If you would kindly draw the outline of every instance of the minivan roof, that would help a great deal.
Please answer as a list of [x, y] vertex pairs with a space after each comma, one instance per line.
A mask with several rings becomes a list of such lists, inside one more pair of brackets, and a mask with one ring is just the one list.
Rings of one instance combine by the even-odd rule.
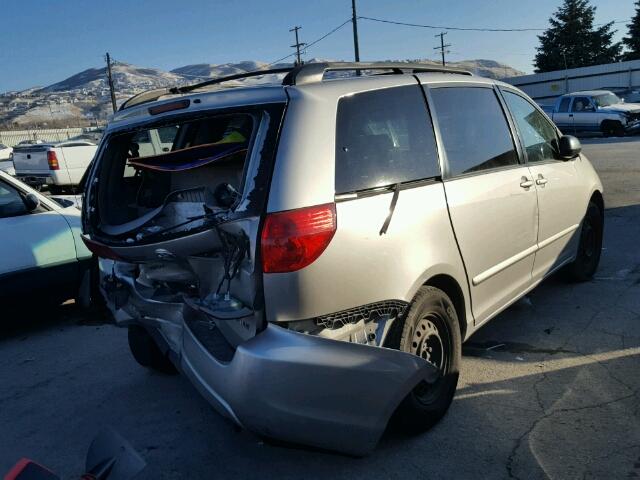
[[[367, 89], [374, 89], [377, 85], [388, 88], [390, 81], [405, 86], [409, 78], [416, 74], [422, 83], [430, 84], [448, 82], [456, 82], [480, 84], [496, 84], [510, 87], [510, 85], [491, 79], [473, 76], [468, 72], [455, 69], [439, 68], [424, 64], [424, 71], [417, 71], [404, 75], [385, 74], [356, 76], [334, 76], [321, 81], [318, 71], [335, 65], [344, 66], [341, 70], [354, 69], [353, 65], [358, 65], [367, 70], [372, 65], [380, 65], [387, 70], [394, 69], [393, 65], [397, 65], [397, 69], [408, 70], [419, 69], [420, 65], [398, 62], [378, 64], [310, 64], [315, 66], [311, 75], [307, 75], [311, 80], [306, 79], [299, 84], [290, 85], [278, 83], [257, 84], [237, 86], [237, 82], [232, 88], [226, 88], [219, 84], [204, 87], [196, 91], [187, 93], [172, 93], [161, 95], [158, 100], [145, 102], [125, 108], [115, 113], [110, 120], [107, 130], [111, 131], [139, 123], [148, 122], [152, 117], [150, 109], [180, 101], [188, 100], [188, 112], [274, 103], [283, 103], [288, 100], [287, 89], [305, 89], [310, 88], [314, 90], [341, 91], [353, 87], [355, 91], [361, 91], [366, 84]], [[162, 113], [156, 118], [162, 118]]]

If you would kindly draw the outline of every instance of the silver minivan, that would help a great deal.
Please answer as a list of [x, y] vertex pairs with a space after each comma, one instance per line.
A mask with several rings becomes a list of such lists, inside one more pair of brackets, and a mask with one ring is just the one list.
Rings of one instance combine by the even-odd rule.
[[[150, 91], [129, 99], [112, 118], [87, 179], [83, 215], [84, 242], [101, 258], [102, 289], [117, 324], [128, 327], [131, 352], [140, 364], [161, 371], [181, 370], [216, 409], [239, 425], [264, 436], [359, 455], [372, 451], [390, 419], [409, 431], [425, 431], [445, 414], [455, 394], [461, 362], [461, 344], [477, 329], [560, 268], [575, 281], [590, 279], [598, 266], [602, 242], [604, 205], [600, 180], [574, 137], [562, 136], [542, 110], [517, 88], [460, 70], [405, 63], [316, 63], [290, 68], [235, 75], [194, 85]], [[286, 76], [273, 85], [251, 85], [257, 75]], [[220, 89], [227, 81], [240, 79], [240, 86]]]

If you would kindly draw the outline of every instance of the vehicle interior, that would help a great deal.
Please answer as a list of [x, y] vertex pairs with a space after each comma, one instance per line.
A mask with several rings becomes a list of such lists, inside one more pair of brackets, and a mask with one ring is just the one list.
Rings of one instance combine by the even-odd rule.
[[174, 123], [151, 128], [145, 128], [114, 136], [107, 145], [99, 177], [106, 187], [99, 189], [98, 204], [101, 214], [101, 230], [108, 235], [140, 241], [145, 235], [162, 233], [182, 227], [190, 229], [201, 227], [208, 216], [231, 208], [241, 192], [246, 161], [257, 123], [253, 115], [241, 113], [221, 115]]

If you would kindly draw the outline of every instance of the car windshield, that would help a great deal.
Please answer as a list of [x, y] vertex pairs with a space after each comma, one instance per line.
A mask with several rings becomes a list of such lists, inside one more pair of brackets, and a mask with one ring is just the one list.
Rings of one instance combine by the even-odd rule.
[[621, 103], [620, 98], [616, 95], [612, 93], [608, 93], [600, 95], [594, 97], [594, 101], [598, 107], [604, 107], [619, 103]]

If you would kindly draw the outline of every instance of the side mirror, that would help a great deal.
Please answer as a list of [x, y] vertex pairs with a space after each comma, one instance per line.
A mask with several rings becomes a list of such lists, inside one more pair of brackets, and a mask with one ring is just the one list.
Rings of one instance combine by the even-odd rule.
[[40, 201], [36, 194], [30, 193], [28, 193], [24, 198], [24, 203], [28, 211], [28, 212], [32, 212], [40, 205]]
[[578, 138], [570, 135], [565, 135], [560, 138], [559, 143], [559, 149], [560, 157], [564, 160], [569, 160], [574, 158], [578, 156], [581, 152], [581, 144]]

